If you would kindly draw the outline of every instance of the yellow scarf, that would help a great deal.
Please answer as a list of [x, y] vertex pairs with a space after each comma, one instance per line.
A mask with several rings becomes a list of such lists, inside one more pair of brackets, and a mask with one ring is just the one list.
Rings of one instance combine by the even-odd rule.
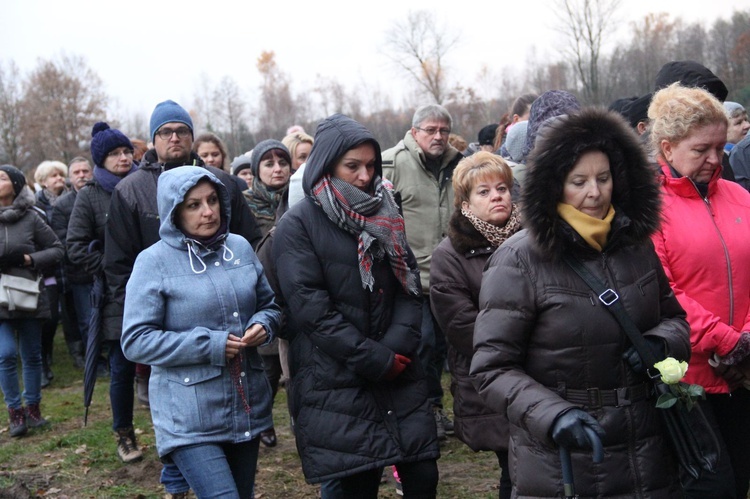
[[569, 224], [591, 247], [600, 252], [605, 245], [611, 228], [611, 223], [615, 214], [614, 206], [610, 205], [608, 212], [604, 219], [598, 219], [590, 216], [578, 210], [571, 205], [563, 203], [558, 203], [557, 210], [559, 216]]

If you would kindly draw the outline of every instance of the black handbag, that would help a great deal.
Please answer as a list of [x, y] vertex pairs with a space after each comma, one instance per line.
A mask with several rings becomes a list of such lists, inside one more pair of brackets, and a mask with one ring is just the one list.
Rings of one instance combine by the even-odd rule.
[[[720, 446], [718, 438], [707, 418], [699, 402], [696, 402], [690, 411], [682, 404], [676, 404], [667, 409], [660, 409], [664, 425], [681, 467], [696, 480], [703, 471], [714, 473], [720, 457]], [[662, 382], [659, 374], [653, 375], [655, 363], [659, 361], [650, 346], [628, 314], [615, 291], [608, 287], [585, 267], [582, 261], [567, 253], [563, 259], [583, 280], [592, 289], [599, 299], [614, 316], [635, 347], [643, 362], [648, 367], [647, 372], [653, 382], [657, 397], [670, 391], [669, 386]]]

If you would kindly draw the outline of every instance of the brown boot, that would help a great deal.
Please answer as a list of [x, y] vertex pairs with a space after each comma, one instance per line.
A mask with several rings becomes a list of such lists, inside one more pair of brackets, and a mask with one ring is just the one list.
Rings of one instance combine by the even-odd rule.
[[28, 430], [26, 423], [26, 420], [23, 408], [14, 409], [12, 408], [8, 408], [10, 424], [9, 429], [9, 433], [11, 437], [20, 437], [26, 434]]
[[136, 462], [141, 460], [143, 456], [137, 445], [134, 431], [132, 427], [129, 428], [116, 429], [117, 447], [118, 455], [123, 462], [128, 463]]
[[50, 424], [41, 414], [39, 404], [29, 404], [25, 409], [25, 414], [27, 422], [28, 427], [35, 428]]

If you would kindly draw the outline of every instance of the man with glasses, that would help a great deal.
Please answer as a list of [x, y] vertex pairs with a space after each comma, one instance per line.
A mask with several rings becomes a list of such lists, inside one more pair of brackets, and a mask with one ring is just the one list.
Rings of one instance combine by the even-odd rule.
[[[190, 165], [202, 166], [219, 178], [228, 189], [231, 199], [230, 232], [243, 236], [255, 247], [262, 236], [241, 192], [247, 187], [245, 182], [217, 168], [205, 165], [197, 154], [192, 152], [193, 136], [193, 124], [189, 113], [174, 101], [168, 100], [156, 105], [150, 120], [151, 138], [154, 148], [146, 152], [138, 169], [118, 183], [112, 194], [105, 234], [104, 272], [115, 303], [123, 309], [126, 286], [138, 254], [159, 240], [159, 220], [157, 202], [157, 180], [162, 172], [179, 166]], [[188, 487], [175, 465], [166, 465], [161, 476], [169, 497], [186, 497]]]
[[433, 405], [439, 440], [445, 439], [447, 434], [453, 434], [453, 424], [442, 411], [443, 391], [440, 382], [446, 351], [445, 337], [433, 319], [429, 302], [429, 287], [430, 265], [432, 252], [447, 234], [449, 220], [454, 211], [453, 200], [452, 173], [462, 156], [448, 141], [452, 125], [451, 116], [443, 106], [433, 104], [420, 107], [414, 114], [411, 128], [396, 146], [382, 153], [383, 171], [401, 197], [407, 240], [418, 262], [424, 299], [423, 306], [422, 337], [419, 356], [427, 376], [429, 391], [428, 395]]

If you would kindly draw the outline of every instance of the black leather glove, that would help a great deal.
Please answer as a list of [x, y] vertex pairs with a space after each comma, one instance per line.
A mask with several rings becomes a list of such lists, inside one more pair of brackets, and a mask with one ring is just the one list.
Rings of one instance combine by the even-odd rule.
[[551, 434], [552, 438], [559, 446], [567, 448], [593, 448], [593, 444], [589, 439], [584, 430], [584, 426], [587, 426], [600, 436], [604, 436], [605, 432], [596, 419], [581, 409], [574, 408], [560, 414], [554, 421]]
[[[632, 346], [622, 354], [622, 358], [627, 361], [636, 373], [642, 373], [646, 371], [646, 367], [642, 359], [635, 346]], [[661, 338], [653, 336], [644, 336], [644, 338], [658, 360], [662, 360], [666, 354], [665, 343]]]
[[13, 267], [20, 267], [24, 265], [24, 253], [20, 251], [16, 251], [0, 256], [0, 269], [3, 269]]

